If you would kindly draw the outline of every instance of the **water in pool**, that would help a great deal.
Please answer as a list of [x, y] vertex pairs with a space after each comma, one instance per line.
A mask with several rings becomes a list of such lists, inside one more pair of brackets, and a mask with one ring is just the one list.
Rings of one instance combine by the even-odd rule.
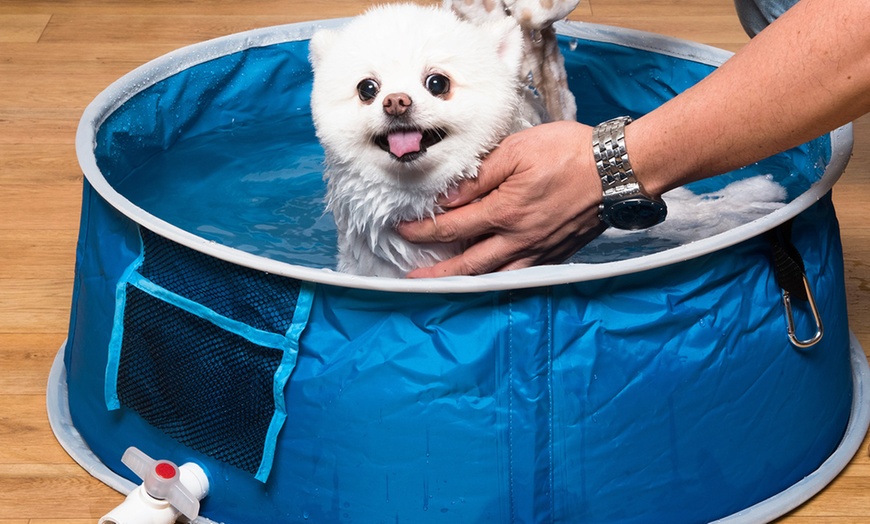
[[[163, 152], [153, 156], [118, 183], [117, 190], [141, 208], [187, 231], [209, 240], [247, 252], [280, 261], [315, 268], [334, 268], [336, 256], [336, 233], [331, 215], [324, 212], [323, 152], [316, 139], [309, 114], [299, 113], [279, 120], [248, 122], [181, 140]], [[645, 255], [675, 247], [677, 242], [638, 235], [594, 243], [573, 257], [570, 262], [599, 263]], [[769, 172], [788, 189], [790, 197], [802, 193], [809, 186], [804, 177], [793, 177], [795, 166], [786, 156], [780, 156], [694, 186], [696, 192], [706, 192], [721, 188], [730, 181]]]
[[161, 154], [152, 157], [123, 180], [117, 189], [135, 204], [182, 229], [212, 241], [276, 260], [317, 268], [335, 266], [336, 233], [332, 217], [324, 214], [323, 201], [325, 186], [322, 180], [323, 152], [314, 135], [308, 115], [270, 122], [242, 125], [182, 140]]

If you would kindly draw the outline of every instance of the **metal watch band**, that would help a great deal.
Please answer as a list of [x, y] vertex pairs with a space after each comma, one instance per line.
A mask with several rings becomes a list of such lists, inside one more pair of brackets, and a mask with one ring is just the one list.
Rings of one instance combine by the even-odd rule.
[[624, 127], [632, 121], [627, 115], [609, 120], [598, 125], [593, 130], [593, 136], [592, 140], [594, 157], [599, 175], [601, 179], [604, 193], [606, 198], [609, 189], [619, 186], [637, 183], [629, 159], [625, 143]]
[[602, 186], [602, 198], [599, 208], [599, 217], [602, 222], [611, 227], [628, 230], [646, 229], [663, 221], [667, 215], [667, 206], [661, 198], [654, 198], [647, 194], [636, 177], [631, 165], [625, 143], [625, 126], [631, 122], [631, 117], [624, 116], [607, 121], [596, 126], [593, 131], [593, 147], [594, 157]]

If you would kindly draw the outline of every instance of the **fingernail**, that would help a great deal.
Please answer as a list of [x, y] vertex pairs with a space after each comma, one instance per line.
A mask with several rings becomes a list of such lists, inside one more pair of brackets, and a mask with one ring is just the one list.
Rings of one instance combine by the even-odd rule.
[[440, 205], [448, 205], [457, 199], [460, 193], [458, 186], [451, 186], [446, 192], [439, 196], [437, 203]]

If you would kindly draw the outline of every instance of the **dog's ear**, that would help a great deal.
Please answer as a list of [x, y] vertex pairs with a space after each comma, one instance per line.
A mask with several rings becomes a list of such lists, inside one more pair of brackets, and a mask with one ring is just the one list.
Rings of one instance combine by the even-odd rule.
[[490, 33], [496, 40], [498, 47], [498, 54], [500, 59], [512, 70], [518, 71], [522, 63], [524, 42], [521, 28], [512, 17], [507, 17], [499, 20], [487, 23], [486, 26]]
[[326, 29], [321, 29], [314, 34], [311, 39], [309, 45], [309, 59], [313, 66], [317, 66], [317, 65], [332, 47], [338, 36], [337, 31]]

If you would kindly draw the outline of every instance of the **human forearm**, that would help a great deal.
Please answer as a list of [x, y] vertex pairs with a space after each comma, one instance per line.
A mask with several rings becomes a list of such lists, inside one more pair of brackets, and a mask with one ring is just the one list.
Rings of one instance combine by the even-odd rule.
[[866, 2], [844, 2], [836, 0], [803, 0], [753, 40], [739, 53], [702, 82], [627, 127], [626, 140], [636, 172], [648, 191], [658, 194], [688, 182], [722, 173], [762, 159], [811, 139], [852, 120], [870, 110], [870, 7]]

